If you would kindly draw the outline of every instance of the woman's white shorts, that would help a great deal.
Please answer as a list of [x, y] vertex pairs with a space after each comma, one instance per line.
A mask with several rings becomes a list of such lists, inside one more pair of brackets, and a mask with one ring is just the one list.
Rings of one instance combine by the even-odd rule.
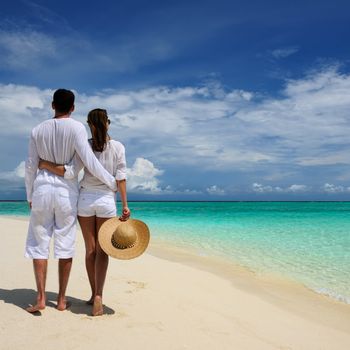
[[101, 218], [108, 218], [115, 217], [117, 213], [116, 208], [116, 203], [115, 194], [112, 192], [87, 192], [85, 191], [80, 193], [78, 203], [78, 215], [84, 217], [88, 217], [95, 216]]

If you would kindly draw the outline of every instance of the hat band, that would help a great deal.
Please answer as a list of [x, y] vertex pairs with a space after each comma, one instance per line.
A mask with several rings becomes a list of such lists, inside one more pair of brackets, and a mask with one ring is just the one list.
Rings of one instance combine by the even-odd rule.
[[118, 249], [122, 249], [123, 251], [123, 249], [132, 248], [135, 244], [137, 242], [131, 243], [133, 244], [127, 245], [128, 246], [118, 244], [115, 240], [113, 235], [112, 234], [111, 241], [111, 242], [114, 247]]

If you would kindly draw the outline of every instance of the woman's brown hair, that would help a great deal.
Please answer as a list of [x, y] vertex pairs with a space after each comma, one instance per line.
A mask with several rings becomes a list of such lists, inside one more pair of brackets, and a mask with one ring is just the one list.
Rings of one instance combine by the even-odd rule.
[[105, 148], [109, 137], [107, 132], [110, 121], [108, 118], [107, 111], [103, 109], [98, 108], [90, 111], [87, 118], [87, 122], [90, 128], [92, 136], [92, 149], [95, 151], [102, 152]]

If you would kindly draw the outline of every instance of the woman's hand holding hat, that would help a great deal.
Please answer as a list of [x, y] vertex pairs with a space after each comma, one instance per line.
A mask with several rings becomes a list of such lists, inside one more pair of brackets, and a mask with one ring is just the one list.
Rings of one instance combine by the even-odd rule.
[[131, 214], [130, 210], [127, 206], [123, 208], [122, 216], [119, 217], [119, 220], [122, 221], [127, 221], [129, 218]]

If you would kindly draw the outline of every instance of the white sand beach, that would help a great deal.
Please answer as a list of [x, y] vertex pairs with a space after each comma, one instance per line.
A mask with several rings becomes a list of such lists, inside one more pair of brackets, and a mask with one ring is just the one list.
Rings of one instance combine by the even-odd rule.
[[24, 349], [28, 350], [55, 349], [150, 349], [174, 350], [181, 349], [238, 349], [303, 349], [308, 350], [319, 349], [342, 350], [350, 349], [350, 305], [319, 295], [291, 282], [258, 276], [225, 263], [202, 257], [196, 257], [151, 240], [149, 250], [139, 258], [129, 261], [110, 260], [104, 295], [105, 315], [92, 318], [90, 307], [84, 303], [90, 292], [84, 264], [84, 246], [80, 231], [78, 235], [77, 251], [66, 296], [72, 303], [71, 309], [61, 312], [54, 309], [58, 289], [57, 262], [50, 258], [47, 285], [48, 306], [36, 317], [23, 309], [34, 301], [36, 296], [32, 262], [23, 256], [28, 220], [0, 217], [2, 234], [0, 274], [0, 350]]

